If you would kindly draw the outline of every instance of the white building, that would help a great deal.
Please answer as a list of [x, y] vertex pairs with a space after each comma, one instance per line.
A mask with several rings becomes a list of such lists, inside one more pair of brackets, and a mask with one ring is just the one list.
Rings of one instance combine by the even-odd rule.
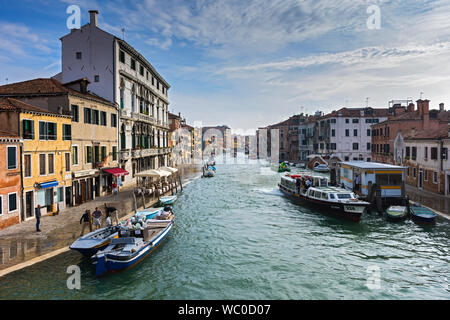
[[86, 78], [91, 82], [90, 87], [91, 92], [117, 104], [119, 108], [119, 118], [118, 135], [120, 143], [119, 153], [120, 167], [131, 174], [124, 179], [124, 184], [128, 184], [134, 181], [134, 175], [142, 171], [168, 165], [170, 149], [168, 145], [168, 133], [169, 129], [168, 116], [168, 90], [170, 86], [149, 62], [138, 52], [126, 42], [105, 31], [98, 28], [98, 11], [90, 11], [90, 22], [79, 29], [72, 29], [70, 33], [61, 38], [62, 46], [62, 72], [55, 77], [63, 83], [67, 83], [81, 78]]
[[[387, 120], [388, 116], [388, 109], [358, 108], [343, 108], [329, 114], [318, 120], [319, 126], [319, 135], [317, 143], [317, 152], [320, 154], [326, 154], [331, 157], [335, 156], [339, 158], [343, 161], [352, 161], [357, 160], [370, 162], [372, 157], [371, 154], [371, 125], [380, 122]], [[325, 133], [321, 134], [322, 130]]]

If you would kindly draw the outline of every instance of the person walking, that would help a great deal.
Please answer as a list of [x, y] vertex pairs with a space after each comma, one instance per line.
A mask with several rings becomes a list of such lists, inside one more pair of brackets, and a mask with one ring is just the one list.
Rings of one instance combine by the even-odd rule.
[[86, 210], [84, 214], [82, 216], [80, 220], [80, 224], [82, 224], [81, 236], [83, 236], [84, 232], [86, 226], [90, 226], [89, 227], [90, 232], [92, 232], [92, 228], [91, 215], [90, 210]]
[[101, 210], [98, 209], [98, 207], [96, 207], [94, 213], [93, 211], [94, 225], [95, 229], [99, 229], [101, 226], [101, 222], [100, 217], [101, 219], [102, 214]]
[[114, 207], [108, 207], [106, 203], [104, 204], [106, 213], [112, 216], [112, 218], [116, 224], [117, 225], [119, 225], [119, 221], [118, 210]]
[[114, 199], [117, 199], [118, 192], [118, 188], [116, 183], [114, 181], [112, 184]]
[[40, 208], [42, 207], [38, 204], [36, 208], [35, 209], [36, 226], [36, 232], [41, 232], [40, 227], [41, 212]]

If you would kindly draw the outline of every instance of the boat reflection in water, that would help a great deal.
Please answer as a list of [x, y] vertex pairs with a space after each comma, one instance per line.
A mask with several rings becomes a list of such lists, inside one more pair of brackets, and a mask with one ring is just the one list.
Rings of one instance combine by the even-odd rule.
[[299, 175], [292, 175], [288, 174], [280, 178], [279, 189], [285, 194], [295, 199], [299, 199], [303, 201], [323, 208], [329, 213], [341, 218], [347, 219], [352, 221], [359, 222], [362, 215], [371, 204], [358, 199], [354, 193], [343, 188], [330, 186], [327, 178], [321, 176]]

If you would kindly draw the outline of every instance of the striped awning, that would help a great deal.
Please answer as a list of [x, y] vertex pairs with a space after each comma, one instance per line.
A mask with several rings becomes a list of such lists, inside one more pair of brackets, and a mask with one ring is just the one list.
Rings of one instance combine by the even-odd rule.
[[41, 183], [40, 182], [39, 187], [42, 189], [54, 187], [58, 186], [58, 181], [54, 180], [55, 181], [44, 182], [46, 183]]

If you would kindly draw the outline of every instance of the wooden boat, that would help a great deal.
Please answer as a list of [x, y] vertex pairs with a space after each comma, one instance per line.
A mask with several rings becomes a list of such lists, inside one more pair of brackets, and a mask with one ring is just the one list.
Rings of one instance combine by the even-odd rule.
[[173, 225], [173, 213], [168, 220], [161, 220], [151, 219], [146, 222], [146, 226], [139, 235], [136, 234], [112, 239], [111, 243], [104, 249], [96, 253], [92, 258], [93, 262], [96, 266], [96, 275], [99, 276], [109, 272], [115, 272], [124, 270], [132, 267], [141, 261], [151, 253], [155, 251], [158, 247], [166, 238]]
[[111, 240], [118, 237], [118, 227], [106, 227], [89, 233], [81, 237], [74, 242], [68, 247], [71, 249], [77, 251], [86, 256], [91, 256], [100, 250], [103, 249], [109, 245]]
[[424, 223], [434, 223], [436, 219], [437, 214], [435, 213], [431, 210], [427, 208], [417, 204], [414, 205], [410, 207], [411, 217], [415, 222]]
[[175, 195], [173, 196], [169, 196], [161, 197], [159, 200], [163, 206], [172, 204], [177, 200], [177, 196]]
[[390, 220], [393, 221], [400, 221], [406, 218], [408, 214], [408, 211], [406, 206], [391, 206], [385, 210], [386, 217]]
[[[351, 221], [359, 222], [362, 214], [365, 212], [370, 205], [370, 203], [359, 200], [354, 193], [343, 188], [329, 186], [329, 182], [327, 178], [319, 176], [297, 175], [288, 175], [282, 177], [279, 186], [280, 190], [285, 194], [295, 199], [299, 199], [312, 205], [318, 206], [326, 210], [326, 212]], [[308, 178], [313, 184], [308, 188], [304, 183]], [[298, 180], [300, 180], [300, 186], [296, 185]]]
[[148, 219], [152, 219], [160, 212], [165, 208], [161, 207], [157, 207], [155, 208], [149, 208], [142, 210], [138, 211], [135, 215], [135, 216], [137, 219], [141, 219], [145, 218], [145, 220]]
[[330, 171], [328, 167], [324, 164], [320, 164], [315, 167], [314, 168], [313, 170], [317, 172], [328, 172]]

